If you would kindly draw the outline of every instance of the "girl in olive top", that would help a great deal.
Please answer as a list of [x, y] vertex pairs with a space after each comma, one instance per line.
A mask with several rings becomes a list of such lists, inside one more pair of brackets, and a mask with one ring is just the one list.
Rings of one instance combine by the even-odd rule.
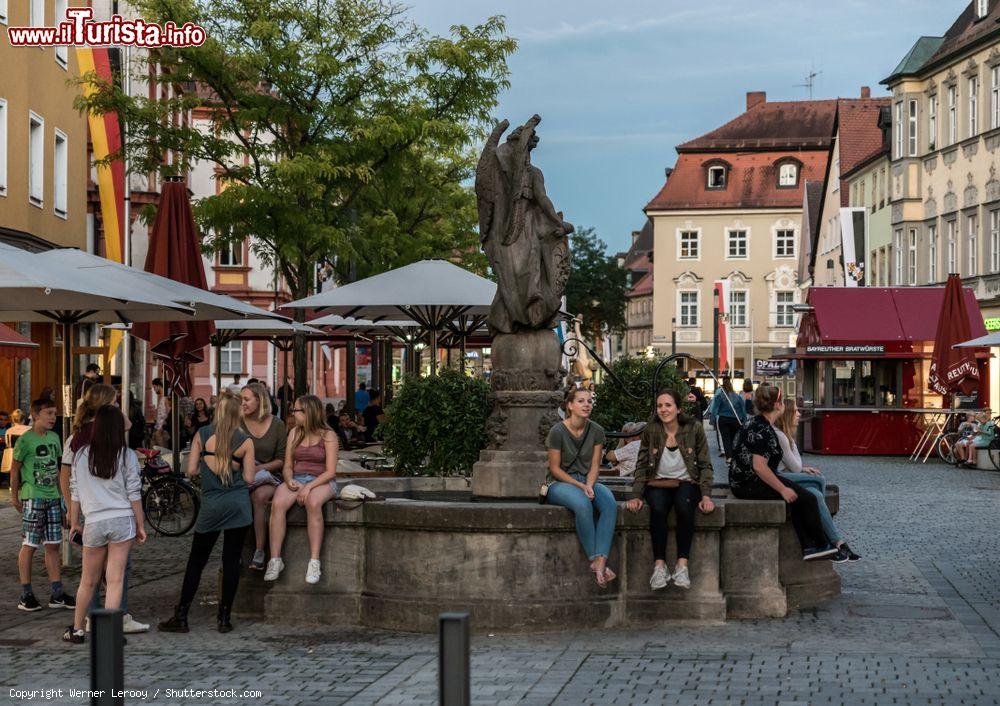
[[617, 576], [606, 564], [612, 541], [617, 517], [617, 505], [611, 490], [597, 482], [603, 449], [607, 441], [603, 428], [589, 419], [593, 406], [592, 394], [589, 390], [572, 388], [568, 391], [562, 406], [567, 418], [553, 426], [546, 440], [550, 483], [546, 497], [549, 503], [566, 507], [574, 513], [578, 538], [589, 560], [599, 586], [604, 587]]
[[260, 383], [250, 383], [241, 390], [241, 428], [251, 438], [254, 448], [255, 465], [256, 471], [251, 492], [255, 541], [255, 552], [249, 565], [250, 569], [261, 570], [265, 569], [266, 508], [273, 498], [276, 487], [282, 483], [282, 469], [285, 457], [287, 430], [284, 422], [273, 415], [269, 396], [265, 387]]
[[[188, 632], [188, 611], [195, 597], [202, 573], [220, 534], [224, 534], [222, 560], [222, 593], [218, 611], [218, 631], [224, 633], [233, 630], [230, 615], [238, 585], [242, 548], [252, 520], [251, 506], [248, 488], [254, 477], [254, 449], [252, 441], [240, 427], [239, 398], [225, 391], [220, 397], [212, 425], [199, 430], [192, 442], [187, 471], [188, 476], [200, 475], [202, 501], [194, 532], [191, 549], [183, 581], [180, 601], [172, 618], [159, 624], [159, 630], [170, 632]], [[242, 467], [242, 472], [232, 470], [234, 466]]]
[[[675, 390], [665, 389], [657, 395], [655, 418], [644, 428], [636, 467], [634, 488], [639, 496], [625, 504], [630, 511], [638, 512], [646, 501], [650, 508], [650, 530], [655, 566], [649, 583], [653, 590], [663, 589], [672, 579], [678, 588], [687, 589], [691, 586], [688, 565], [694, 533], [695, 507], [707, 514], [714, 510], [714, 504], [710, 497], [713, 475], [707, 441], [702, 423], [681, 413], [682, 398]], [[676, 514], [677, 563], [671, 574], [666, 567], [667, 519], [672, 507]]]

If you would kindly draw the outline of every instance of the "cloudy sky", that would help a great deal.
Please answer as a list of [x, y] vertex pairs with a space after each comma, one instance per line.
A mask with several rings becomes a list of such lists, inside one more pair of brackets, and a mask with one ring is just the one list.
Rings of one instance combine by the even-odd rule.
[[519, 49], [511, 59], [512, 87], [501, 97], [497, 115], [521, 124], [535, 111], [543, 117], [534, 162], [544, 170], [548, 191], [555, 204], [576, 226], [594, 226], [613, 251], [626, 248], [632, 231], [644, 223], [642, 209], [663, 184], [663, 170], [676, 162], [675, 145], [719, 126], [743, 110], [746, 91], [763, 90], [774, 100], [808, 99], [808, 90], [800, 86], [812, 69], [820, 73], [815, 82], [815, 98], [858, 96], [862, 85], [871, 85], [874, 95], [885, 94], [879, 85], [921, 35], [942, 35], [968, 3], [961, 0], [772, 0], [765, 2], [714, 0], [406, 0], [414, 19], [436, 33], [445, 33], [452, 24], [476, 24], [492, 14], [505, 14], [509, 33], [519, 41]]

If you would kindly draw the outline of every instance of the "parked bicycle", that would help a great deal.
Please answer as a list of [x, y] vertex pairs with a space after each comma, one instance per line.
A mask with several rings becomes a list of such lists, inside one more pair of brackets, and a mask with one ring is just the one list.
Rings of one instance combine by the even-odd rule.
[[183, 535], [192, 529], [196, 521], [200, 507], [200, 493], [196, 486], [182, 474], [173, 472], [170, 466], [161, 456], [158, 450], [140, 448], [135, 451], [145, 460], [141, 474], [143, 483], [142, 500], [146, 519], [154, 531], [162, 535], [174, 537]]

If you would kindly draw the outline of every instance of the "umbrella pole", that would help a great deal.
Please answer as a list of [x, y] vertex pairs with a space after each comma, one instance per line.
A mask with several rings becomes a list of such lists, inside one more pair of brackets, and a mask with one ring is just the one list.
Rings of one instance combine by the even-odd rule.
[[288, 350], [287, 346], [282, 346], [283, 357], [283, 380], [282, 393], [284, 409], [283, 410], [284, 419], [287, 421], [289, 417], [289, 413], [288, 410], [291, 402], [288, 398]]
[[73, 411], [72, 406], [72, 337], [73, 325], [68, 321], [63, 321], [62, 325], [63, 343], [63, 403], [62, 441], [65, 446], [70, 435]]
[[179, 399], [175, 387], [171, 393], [171, 439], [172, 461], [173, 470], [176, 474], [180, 472], [180, 437], [179, 410]]
[[437, 374], [437, 355], [438, 333], [436, 328], [431, 328], [431, 342], [430, 353], [431, 357], [430, 362], [430, 373], [432, 376]]
[[466, 348], [467, 338], [463, 335], [460, 339], [460, 372], [464, 375], [466, 371]]
[[215, 346], [216, 361], [216, 372], [215, 376], [216, 380], [216, 395], [221, 397], [222, 377], [221, 369], [222, 359], [221, 342]]

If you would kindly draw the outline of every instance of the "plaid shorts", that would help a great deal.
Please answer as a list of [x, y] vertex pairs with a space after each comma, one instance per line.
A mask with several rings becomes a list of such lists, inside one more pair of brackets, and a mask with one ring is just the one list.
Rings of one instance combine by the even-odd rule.
[[22, 536], [24, 545], [38, 548], [42, 544], [59, 544], [62, 540], [62, 500], [58, 499], [30, 499], [23, 501]]

